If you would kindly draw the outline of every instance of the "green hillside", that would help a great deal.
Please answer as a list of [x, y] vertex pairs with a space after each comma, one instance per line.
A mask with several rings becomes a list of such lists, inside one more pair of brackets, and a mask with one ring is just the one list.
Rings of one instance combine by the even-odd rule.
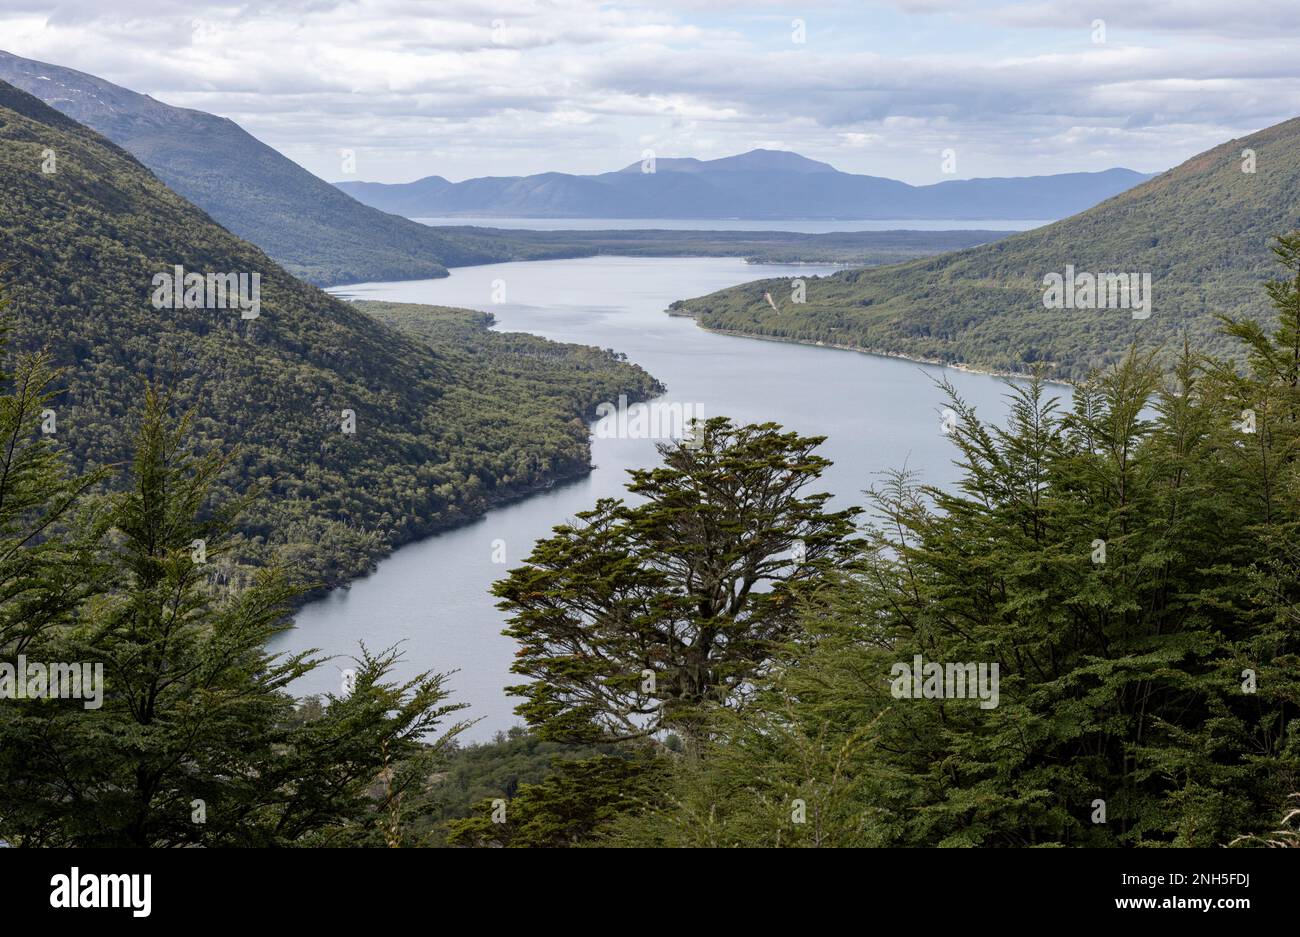
[[[1185, 333], [1199, 349], [1227, 353], [1233, 344], [1215, 332], [1214, 313], [1264, 316], [1268, 302], [1259, 285], [1272, 275], [1271, 238], [1300, 226], [1300, 117], [1226, 143], [1085, 212], [1044, 227], [956, 253], [889, 266], [844, 272], [807, 282], [806, 303], [794, 303], [788, 280], [760, 281], [674, 304], [674, 312], [695, 316], [704, 327], [796, 340], [819, 342], [1004, 371], [1022, 371], [1035, 362], [1050, 362], [1052, 377], [1077, 379], [1094, 367], [1115, 363], [1132, 342], [1142, 347], [1180, 344]], [[1064, 273], [1068, 264], [1078, 272], [1151, 274], [1154, 309], [1149, 319], [1134, 319], [1126, 309], [1045, 309], [1042, 280], [1047, 273]], [[1255, 173], [1243, 172], [1243, 150], [1255, 151]]]
[[[248, 519], [240, 560], [255, 563], [277, 550], [306, 565], [317, 579], [331, 585], [362, 572], [394, 545], [476, 514], [495, 502], [589, 469], [589, 439], [582, 416], [622, 392], [640, 399], [658, 389], [651, 376], [607, 352], [488, 332], [484, 315], [423, 308], [419, 336], [406, 335], [293, 277], [256, 248], [231, 234], [166, 187], [127, 152], [14, 87], [0, 82], [0, 281], [10, 298], [11, 353], [47, 347], [65, 372], [55, 434], [80, 466], [128, 459], [130, 428], [147, 379], [173, 391], [177, 407], [196, 407], [199, 446], [240, 446], [223, 483], [236, 490], [258, 482], [266, 491], [255, 517]], [[156, 309], [151, 302], [152, 278], [178, 264], [193, 272], [261, 273], [261, 315], [243, 320], [238, 309]], [[355, 411], [356, 433], [342, 433], [343, 410]], [[237, 584], [242, 570], [218, 573]]]

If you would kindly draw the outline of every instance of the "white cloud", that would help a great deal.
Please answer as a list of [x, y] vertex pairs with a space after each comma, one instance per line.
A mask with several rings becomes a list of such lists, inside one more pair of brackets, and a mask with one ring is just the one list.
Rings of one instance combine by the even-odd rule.
[[[933, 0], [810, 2], [691, 0], [611, 5], [593, 0], [275, 0], [259, 3], [147, 0], [0, 0], [0, 46], [18, 54], [80, 69], [172, 103], [225, 115], [326, 178], [336, 178], [339, 148], [359, 149], [361, 177], [393, 181], [437, 173], [451, 178], [555, 170], [594, 172], [626, 165], [648, 145], [661, 155], [719, 156], [760, 145], [789, 148], [850, 170], [937, 182], [942, 149], [956, 147], [962, 176], [1051, 172], [1122, 165], [1160, 169], [1210, 145], [1300, 112], [1300, 73], [1289, 38], [1300, 23], [1300, 4], [1270, 0], [1091, 0], [1085, 16], [1078, 3]], [[789, 41], [791, 15], [809, 19], [807, 44]], [[1093, 17], [1107, 20], [1107, 42], [1094, 44], [1087, 28]]]

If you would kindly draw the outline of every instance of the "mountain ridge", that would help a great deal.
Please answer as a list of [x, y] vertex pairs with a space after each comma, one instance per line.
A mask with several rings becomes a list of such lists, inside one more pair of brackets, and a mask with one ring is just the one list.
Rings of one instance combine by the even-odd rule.
[[[487, 227], [430, 227], [399, 215], [403, 204], [387, 204], [388, 186], [353, 182], [358, 199], [320, 179], [250, 135], [230, 119], [167, 104], [83, 72], [0, 52], [0, 73], [123, 146], [161, 180], [230, 231], [254, 243], [296, 276], [319, 285], [446, 276], [448, 266], [577, 257], [620, 252], [659, 256], [736, 255], [784, 260], [874, 263], [904, 257], [872, 236], [787, 237], [788, 244], [757, 243], [747, 233], [719, 232], [706, 240], [665, 232], [649, 240], [635, 232], [526, 232]], [[444, 199], [434, 213], [477, 214], [485, 201], [496, 203], [500, 214], [533, 214], [543, 217], [680, 215], [671, 205], [714, 206], [696, 215], [744, 217], [755, 203], [767, 205], [767, 219], [806, 214], [802, 207], [818, 198], [822, 183], [866, 185], [883, 197], [911, 190], [901, 182], [843, 175], [829, 165], [783, 151], [759, 150], [711, 161], [665, 158], [653, 176], [621, 171], [588, 178], [549, 173], [531, 178], [494, 177], [454, 184], [439, 176], [425, 177], [402, 191], [419, 199]], [[1089, 204], [1132, 180], [1099, 178], [1081, 197]], [[955, 246], [951, 233], [909, 250], [914, 257]], [[1023, 185], [1049, 188], [1032, 196], [1059, 205], [1049, 181], [1030, 180]], [[919, 205], [913, 216], [944, 217], [948, 204]], [[998, 215], [983, 203], [970, 215]], [[1001, 207], [1007, 200], [999, 194], [983, 196]], [[624, 190], [611, 199], [611, 178]], [[752, 192], [756, 186], [768, 194], [756, 201]]]
[[[780, 170], [805, 173], [838, 172], [834, 167], [827, 163], [811, 159], [790, 151], [756, 148], [739, 154], [708, 160], [691, 157], [669, 157], [655, 160], [655, 171], [697, 172], [704, 171], [745, 171]], [[636, 161], [623, 168], [619, 172], [642, 172], [643, 161]]]
[[1018, 219], [1059, 217], [1083, 209], [1153, 176], [1122, 168], [1035, 176], [962, 179], [917, 186], [882, 177], [841, 172], [828, 164], [788, 151], [757, 149], [711, 161], [688, 157], [655, 158], [651, 172], [638, 161], [615, 171], [588, 175], [547, 172], [524, 176], [487, 176], [454, 183], [437, 174], [406, 183], [389, 184], [347, 180], [334, 185], [372, 207], [413, 218], [462, 215], [488, 217], [662, 218], [784, 220]]
[[381, 279], [408, 279], [445, 276], [449, 265], [500, 260], [502, 256], [408, 220], [362, 204], [250, 135], [231, 119], [196, 110], [168, 105], [85, 72], [25, 58], [0, 50], [0, 78], [109, 138], [146, 165], [159, 179], [235, 234], [256, 244], [292, 273], [318, 285]]
[[[167, 104], [85, 73], [0, 52], [0, 79], [7, 75], [74, 116], [80, 116], [137, 157], [155, 176], [207, 212], [218, 223], [262, 248], [296, 276], [320, 286], [381, 280], [408, 280], [447, 275], [446, 266], [579, 257], [622, 252], [643, 256], [774, 256], [787, 260], [871, 263], [936, 252], [963, 238], [970, 244], [988, 240], [990, 235], [938, 233], [925, 245], [908, 236], [911, 248], [899, 253], [897, 239], [866, 233], [811, 237], [789, 234], [783, 247], [744, 232], [718, 232], [703, 242], [697, 234], [661, 232], [648, 241], [642, 231], [544, 232], [453, 226], [434, 228], [361, 204], [257, 140], [230, 119]], [[454, 184], [434, 175], [415, 184], [416, 192], [451, 189]], [[555, 174], [550, 196], [563, 198], [564, 178]], [[693, 185], [688, 173], [676, 175], [683, 186]], [[590, 196], [599, 202], [604, 191], [597, 185]]]

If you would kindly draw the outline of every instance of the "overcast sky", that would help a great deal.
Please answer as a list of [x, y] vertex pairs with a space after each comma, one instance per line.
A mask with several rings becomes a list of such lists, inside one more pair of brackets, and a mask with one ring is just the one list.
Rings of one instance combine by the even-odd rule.
[[212, 3], [201, 0], [0, 0], [0, 49], [85, 71], [173, 104], [223, 115], [331, 182], [342, 178], [340, 150], [357, 152], [356, 178], [393, 182], [437, 174], [452, 179], [553, 170], [584, 173], [620, 168], [652, 149], [658, 156], [720, 157], [758, 147], [793, 150], [847, 170], [924, 183], [942, 180], [943, 150], [956, 150], [956, 177], [1035, 174], [1123, 167], [1159, 171], [1219, 142], [1300, 114], [1300, 0], [910, 0], [831, 2], [728, 0], [599, 3], [586, 0], [300, 0]]

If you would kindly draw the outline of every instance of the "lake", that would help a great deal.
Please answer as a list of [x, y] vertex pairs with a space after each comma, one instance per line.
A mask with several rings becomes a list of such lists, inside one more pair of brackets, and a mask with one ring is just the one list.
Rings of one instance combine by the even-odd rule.
[[[943, 400], [933, 381], [944, 374], [989, 419], [1004, 415], [1003, 383], [988, 376], [841, 350], [720, 335], [701, 330], [692, 319], [665, 315], [669, 303], [761, 277], [821, 275], [837, 268], [812, 265], [750, 265], [737, 258], [595, 258], [458, 267], [445, 279], [352, 285], [331, 291], [343, 297], [427, 303], [489, 310], [497, 316], [497, 328], [619, 350], [669, 386], [663, 402], [697, 406], [704, 416], [727, 415], [739, 421], [775, 421], [803, 433], [829, 436], [822, 452], [836, 463], [823, 479], [839, 505], [862, 504], [861, 493], [883, 470], [907, 466], [928, 482], [947, 483], [954, 479], [953, 450], [940, 430]], [[500, 634], [505, 622], [487, 591], [491, 583], [525, 558], [536, 540], [601, 497], [620, 495], [628, 469], [658, 462], [653, 439], [593, 439], [593, 472], [585, 478], [495, 510], [469, 525], [408, 545], [381, 563], [374, 574], [301, 609], [294, 628], [273, 642], [272, 651], [293, 651], [316, 647], [329, 654], [354, 654], [360, 639], [375, 651], [399, 642], [406, 655], [403, 672], [459, 670], [450, 681], [455, 701], [469, 703], [471, 716], [483, 717], [466, 738], [479, 741], [518, 722], [502, 687], [517, 680], [509, 672], [516, 645]], [[328, 663], [293, 688], [300, 695], [338, 691], [347, 660]], [[506, 563], [493, 563], [494, 540], [504, 542]], [[506, 302], [492, 303], [494, 280], [504, 284]]]
[[559, 230], [593, 231], [608, 230], [765, 231], [777, 231], [818, 234], [839, 232], [917, 230], [927, 231], [962, 230], [1023, 231], [1049, 224], [1050, 220], [965, 220], [943, 219], [863, 220], [656, 219], [554, 218], [472, 217], [454, 216], [450, 217], [425, 217], [412, 219], [429, 226], [476, 226], [538, 231]]

